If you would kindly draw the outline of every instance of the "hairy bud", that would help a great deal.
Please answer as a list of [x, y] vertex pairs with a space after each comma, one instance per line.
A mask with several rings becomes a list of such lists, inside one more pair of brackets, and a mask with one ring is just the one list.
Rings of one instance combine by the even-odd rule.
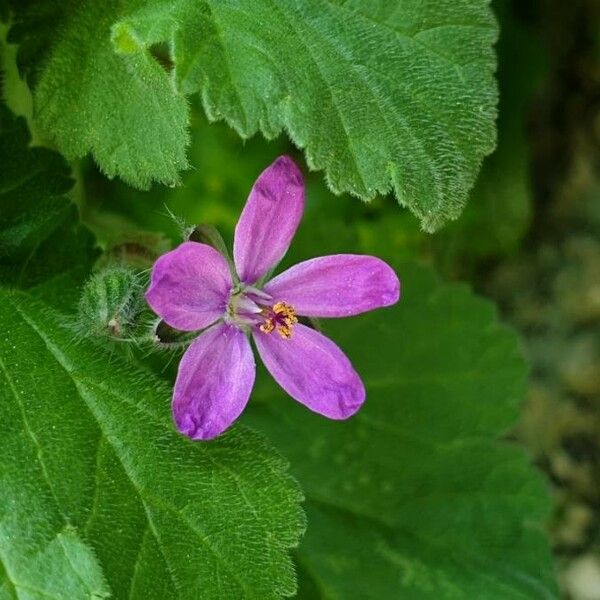
[[118, 340], [127, 339], [130, 335], [143, 306], [141, 299], [142, 295], [142, 288], [139, 275], [133, 270], [119, 266], [110, 266], [91, 276], [84, 286], [78, 309], [78, 327], [83, 334]]

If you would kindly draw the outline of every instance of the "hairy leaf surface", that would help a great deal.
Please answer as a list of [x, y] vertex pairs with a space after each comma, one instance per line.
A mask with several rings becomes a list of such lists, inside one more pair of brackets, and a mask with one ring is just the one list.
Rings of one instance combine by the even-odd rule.
[[[170, 388], [150, 374], [128, 367], [87, 342], [74, 343], [69, 329], [63, 326], [59, 315], [23, 293], [1, 293], [0, 320], [4, 332], [0, 339], [0, 557], [6, 579], [24, 598], [29, 587], [44, 596], [74, 600], [107, 591], [100, 574], [100, 564], [112, 592], [116, 598], [173, 598], [256, 599], [275, 598], [293, 593], [295, 585], [288, 549], [296, 544], [304, 521], [299, 508], [300, 490], [285, 472], [286, 464], [260, 437], [241, 426], [211, 445], [190, 442], [176, 433], [169, 419]], [[83, 575], [87, 588], [76, 576]], [[90, 572], [85, 563], [95, 565]]]
[[153, 180], [176, 184], [178, 170], [185, 167], [187, 111], [184, 95], [199, 94], [209, 119], [225, 119], [243, 138], [261, 132], [270, 139], [285, 130], [297, 146], [305, 149], [309, 167], [324, 170], [331, 189], [369, 199], [390, 190], [419, 217], [424, 228], [432, 230], [460, 214], [483, 158], [493, 149], [496, 94], [493, 45], [498, 31], [487, 0], [394, 0], [378, 0], [367, 5], [357, 0], [230, 1], [214, 0], [137, 0], [101, 2], [89, 0], [57, 4], [35, 3], [27, 10], [15, 5], [19, 21], [10, 38], [22, 42], [21, 63], [25, 71], [31, 63], [41, 65], [35, 88], [36, 118], [69, 159], [91, 152], [108, 176], [119, 175], [132, 184], [145, 187]]

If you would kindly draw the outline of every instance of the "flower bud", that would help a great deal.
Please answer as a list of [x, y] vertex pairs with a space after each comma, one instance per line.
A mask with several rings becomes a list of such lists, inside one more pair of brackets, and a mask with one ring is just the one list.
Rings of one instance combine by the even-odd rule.
[[129, 336], [143, 307], [142, 298], [142, 288], [139, 275], [133, 270], [120, 266], [110, 266], [91, 276], [84, 286], [78, 309], [78, 328], [84, 335], [104, 337], [111, 339], [124, 339]]

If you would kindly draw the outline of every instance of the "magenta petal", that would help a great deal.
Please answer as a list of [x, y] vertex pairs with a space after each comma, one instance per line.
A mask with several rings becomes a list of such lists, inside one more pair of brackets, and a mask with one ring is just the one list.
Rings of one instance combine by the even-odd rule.
[[295, 265], [265, 284], [264, 290], [272, 296], [275, 301], [284, 301], [292, 305], [299, 315], [318, 317], [344, 317], [357, 314], [396, 303], [400, 294], [400, 283], [393, 269], [383, 261], [375, 257], [360, 255], [341, 254], [315, 258]]
[[254, 339], [263, 362], [276, 381], [289, 395], [315, 412], [332, 419], [345, 419], [351, 416], [358, 410], [365, 400], [365, 388], [360, 378], [343, 352], [328, 338], [316, 331], [298, 323], [294, 327], [291, 339], [283, 339], [275, 332], [268, 334], [263, 333], [258, 330], [254, 331]]
[[208, 440], [218, 436], [236, 420], [246, 406], [255, 378], [255, 363], [248, 338], [241, 330], [226, 324], [219, 324], [201, 334], [186, 351], [180, 363], [173, 396], [173, 418], [180, 432], [193, 439]]
[[209, 326], [224, 314], [232, 285], [232, 280], [227, 261], [220, 253], [210, 246], [194, 242], [185, 242], [172, 251], [161, 256], [153, 266], [150, 286], [145, 296], [150, 307], [170, 326], [183, 331], [191, 331]]
[[304, 209], [304, 186], [302, 174], [290, 157], [281, 156], [262, 172], [255, 183], [236, 227], [234, 243], [234, 261], [241, 281], [248, 284], [255, 283], [280, 261], [286, 252], [296, 231]]

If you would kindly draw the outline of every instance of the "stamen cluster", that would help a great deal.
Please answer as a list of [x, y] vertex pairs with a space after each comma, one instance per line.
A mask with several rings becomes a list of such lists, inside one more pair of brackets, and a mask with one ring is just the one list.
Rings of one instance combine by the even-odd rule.
[[293, 327], [298, 321], [294, 307], [284, 302], [276, 302], [271, 309], [264, 309], [263, 314], [265, 317], [265, 322], [260, 326], [260, 330], [264, 333], [271, 333], [275, 328], [283, 339], [290, 339], [292, 335], [292, 331]]

